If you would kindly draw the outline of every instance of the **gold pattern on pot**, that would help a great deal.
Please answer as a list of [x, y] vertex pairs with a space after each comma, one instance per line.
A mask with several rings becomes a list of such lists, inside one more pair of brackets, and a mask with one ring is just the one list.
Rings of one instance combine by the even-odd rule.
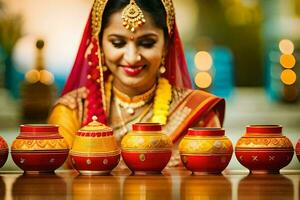
[[120, 154], [120, 150], [116, 141], [116, 140], [113, 135], [113, 129], [97, 121], [97, 117], [94, 116], [92, 122], [91, 122], [87, 125], [81, 128], [76, 134], [72, 147], [71, 154], [74, 155], [86, 155], [91, 156], [91, 152], [94, 156], [100, 157], [104, 156], [112, 156]]
[[142, 150], [142, 149], [146, 150], [150, 149], [154, 149], [158, 150], [163, 149], [168, 149], [172, 148], [172, 143], [168, 137], [167, 135], [163, 135], [159, 134], [155, 135], [155, 132], [151, 132], [153, 133], [148, 135], [144, 133], [140, 134], [138, 132], [136, 133], [132, 133], [127, 135], [127, 137], [124, 137], [122, 141], [122, 147], [124, 150], [137, 149]]
[[238, 140], [237, 145], [238, 148], [289, 148], [293, 147], [292, 143], [284, 136], [280, 136], [278, 137], [270, 137], [272, 138], [260, 137], [250, 138], [244, 137]]
[[223, 154], [230, 153], [231, 149], [232, 149], [232, 145], [230, 141], [226, 136], [218, 137], [211, 137], [205, 136], [207, 137], [200, 136], [196, 136], [190, 137], [186, 136], [181, 142], [179, 146], [180, 152], [186, 154], [184, 153], [193, 154], [208, 154], [221, 153]]
[[68, 149], [68, 145], [65, 141], [64, 139], [52, 139], [34, 140], [22, 139], [18, 139], [14, 141], [11, 147], [11, 150], [18, 150], [22, 151], [31, 150], [55, 150]]

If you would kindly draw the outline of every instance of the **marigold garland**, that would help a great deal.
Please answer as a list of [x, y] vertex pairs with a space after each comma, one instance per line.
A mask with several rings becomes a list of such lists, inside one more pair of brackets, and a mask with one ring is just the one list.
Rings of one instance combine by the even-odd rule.
[[171, 100], [172, 98], [172, 88], [167, 79], [163, 78], [160, 78], [158, 82], [158, 87], [157, 85], [156, 93], [154, 98], [153, 115], [151, 121], [156, 123], [160, 123], [164, 125], [166, 124]]

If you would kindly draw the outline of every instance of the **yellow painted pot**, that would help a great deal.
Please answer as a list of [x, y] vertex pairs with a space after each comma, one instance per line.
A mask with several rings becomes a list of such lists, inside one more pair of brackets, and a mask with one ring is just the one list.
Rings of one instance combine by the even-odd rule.
[[169, 161], [171, 157], [172, 153], [172, 142], [170, 138], [162, 130], [162, 125], [157, 123], [137, 123], [133, 125], [133, 130], [123, 137], [121, 144], [122, 156], [127, 166], [135, 173], [160, 173], [165, 167]]
[[224, 129], [218, 128], [190, 128], [187, 134], [181, 141], [179, 145], [179, 150], [181, 157], [182, 162], [187, 169], [191, 171], [195, 174], [218, 174], [222, 172], [226, 168], [230, 161], [233, 153], [233, 147], [231, 142], [225, 135]]
[[73, 167], [77, 170], [82, 174], [88, 175], [92, 175], [105, 174], [110, 173], [111, 170], [116, 167], [119, 162], [120, 158], [120, 149], [115, 138], [114, 137], [112, 128], [106, 126], [98, 122], [96, 118], [93, 118], [94, 121], [90, 123], [86, 126], [82, 128], [76, 133], [72, 148], [70, 152], [70, 155]]

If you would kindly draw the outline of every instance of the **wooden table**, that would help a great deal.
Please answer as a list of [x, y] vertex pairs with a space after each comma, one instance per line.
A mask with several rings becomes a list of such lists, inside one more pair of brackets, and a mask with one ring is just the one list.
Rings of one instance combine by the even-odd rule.
[[24, 175], [19, 172], [0, 172], [0, 199], [53, 199], [57, 200], [62, 199], [111, 199], [115, 200], [122, 199], [151, 199], [155, 200], [172, 199], [214, 199], [218, 200], [223, 199], [246, 199], [253, 200], [257, 199], [262, 200], [266, 199], [275, 200], [281, 199], [288, 200], [299, 200], [300, 182], [300, 171], [283, 171], [281, 175], [248, 175], [246, 171], [224, 171], [223, 175], [197, 176], [189, 175], [191, 173], [182, 168], [165, 169], [162, 175], [133, 176], [128, 170], [116, 170], [109, 176], [79, 176], [76, 171], [58, 171], [54, 174]]

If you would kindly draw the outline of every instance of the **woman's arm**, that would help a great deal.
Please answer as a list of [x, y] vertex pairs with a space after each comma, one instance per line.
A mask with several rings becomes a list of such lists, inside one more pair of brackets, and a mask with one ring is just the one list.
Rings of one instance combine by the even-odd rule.
[[77, 113], [75, 109], [71, 109], [68, 107], [64, 105], [60, 104], [57, 104], [53, 109], [48, 119], [48, 123], [59, 125], [59, 134], [64, 137], [70, 147], [71, 147], [73, 142], [74, 136], [76, 132], [80, 127], [80, 124], [78, 119], [77, 118]]

